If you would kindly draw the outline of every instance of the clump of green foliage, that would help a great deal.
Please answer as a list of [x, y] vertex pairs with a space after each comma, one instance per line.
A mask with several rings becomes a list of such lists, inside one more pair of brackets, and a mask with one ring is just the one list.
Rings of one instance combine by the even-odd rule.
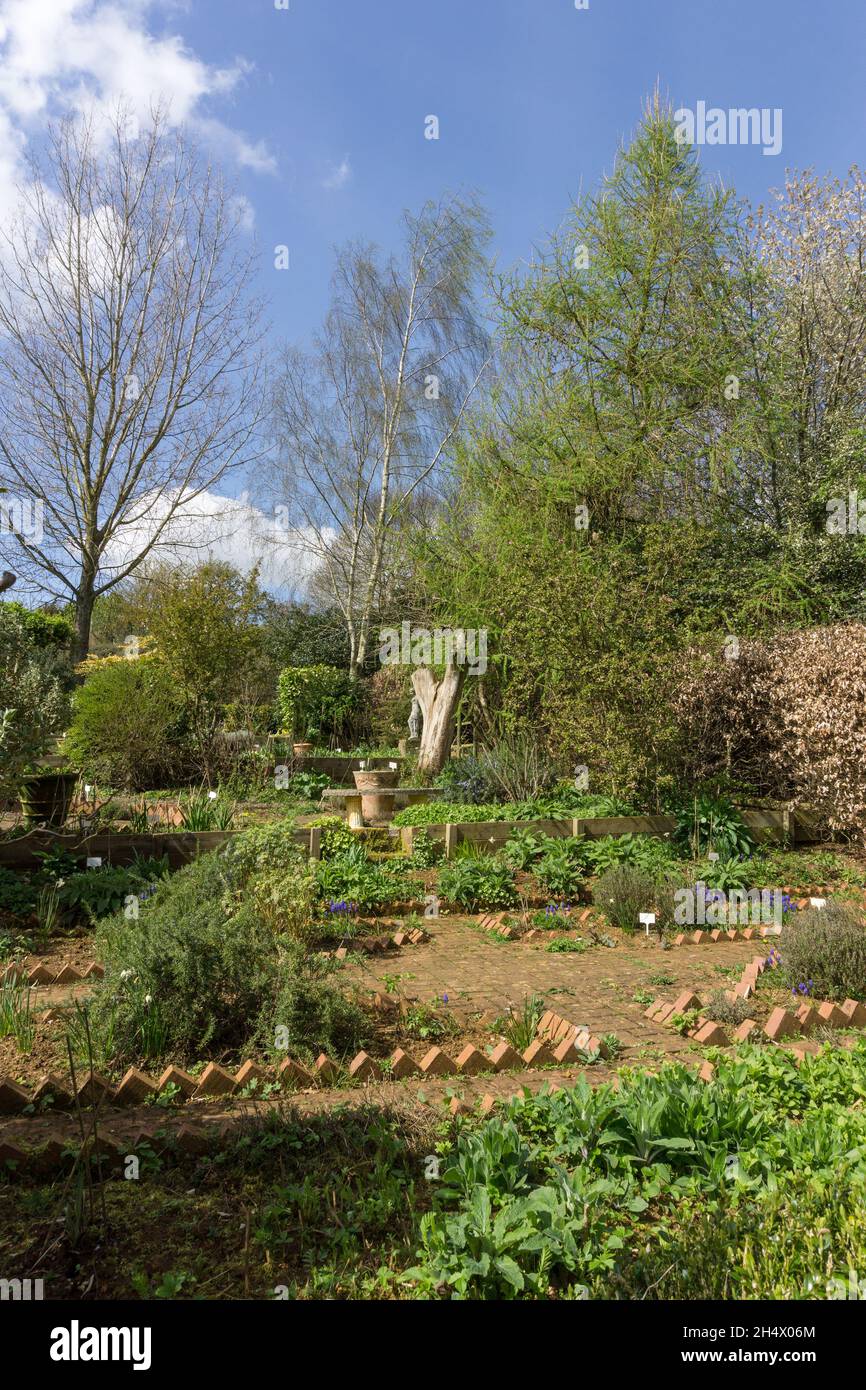
[[[754, 1047], [719, 1057], [713, 1082], [703, 1084], [686, 1066], [666, 1065], [658, 1074], [625, 1073], [618, 1088], [580, 1084], [555, 1093], [525, 1094], [486, 1122], [466, 1121], [443, 1162], [433, 1210], [420, 1217], [417, 1260], [400, 1278], [419, 1297], [493, 1300], [598, 1297], [661, 1298], [825, 1298], [830, 1278], [866, 1255], [866, 1222], [858, 1194], [866, 1177], [866, 1115], [849, 1107], [849, 1097], [863, 1084], [866, 1044], [861, 1039], [853, 1053], [824, 1052], [798, 1069], [792, 1057]], [[768, 1167], [777, 1180], [771, 1188], [765, 1183]], [[758, 1229], [773, 1239], [748, 1239]], [[706, 1259], [707, 1241], [718, 1258]]]
[[513, 905], [517, 898], [513, 870], [495, 856], [457, 858], [445, 864], [439, 873], [437, 886], [439, 895], [447, 902], [468, 912], [475, 912], [485, 908], [506, 907]]
[[399, 867], [371, 860], [362, 845], [355, 842], [345, 851], [318, 863], [315, 878], [317, 895], [321, 902], [344, 902], [354, 904], [358, 911], [368, 914], [395, 904], [414, 900], [417, 896], [417, 889], [405, 876]]
[[613, 924], [626, 932], [633, 932], [639, 927], [639, 913], [653, 910], [657, 896], [657, 881], [646, 871], [624, 864], [608, 870], [597, 881], [593, 890], [593, 899]]
[[175, 678], [165, 663], [152, 655], [142, 654], [137, 660], [111, 659], [90, 672], [72, 695], [72, 721], [64, 741], [64, 752], [92, 781], [131, 790], [170, 786], [188, 777], [195, 767], [188, 714]]
[[787, 980], [793, 989], [811, 981], [811, 993], [821, 1000], [866, 999], [866, 928], [860, 915], [846, 904], [830, 899], [823, 909], [810, 908], [795, 914], [786, 927], [782, 947], [782, 962]]

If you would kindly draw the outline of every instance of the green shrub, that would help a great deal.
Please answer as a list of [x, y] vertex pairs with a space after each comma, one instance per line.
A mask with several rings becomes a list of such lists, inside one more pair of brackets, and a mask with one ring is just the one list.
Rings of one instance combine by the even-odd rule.
[[456, 805], [479, 804], [492, 801], [495, 795], [495, 789], [486, 773], [480, 760], [471, 755], [459, 758], [450, 758], [435, 779], [435, 786], [446, 794], [441, 799]]
[[335, 1060], [349, 1059], [369, 1044], [371, 1030], [367, 1016], [357, 1004], [323, 981], [307, 974], [302, 968], [291, 973], [280, 989], [274, 1004], [268, 1007], [264, 1033], [271, 1046], [277, 1046], [304, 1060], [311, 1060], [323, 1051]]
[[808, 909], [795, 915], [786, 927], [782, 945], [782, 962], [787, 980], [792, 988], [811, 982], [811, 994], [819, 999], [842, 1000], [846, 998], [866, 999], [866, 929], [861, 918], [849, 906], [830, 900], [824, 909]]
[[576, 858], [575, 842], [570, 840], [554, 841], [547, 841], [547, 848], [533, 868], [534, 875], [539, 884], [555, 896], [568, 898], [577, 894], [582, 881], [582, 874]]
[[56, 655], [38, 640], [27, 620], [20, 615], [20, 605], [0, 602], [0, 798], [14, 797], [18, 793], [22, 775], [32, 763], [46, 752], [54, 735], [62, 729], [66, 717], [68, 702]]
[[188, 727], [179, 690], [167, 667], [154, 657], [142, 656], [137, 659], [111, 661], [93, 671], [73, 694], [72, 722], [63, 746], [67, 755], [93, 781], [134, 790], [170, 786], [189, 775], [193, 769]]
[[296, 739], [308, 739], [318, 744], [332, 737], [339, 737], [349, 728], [362, 703], [362, 692], [359, 682], [347, 671], [324, 664], [318, 664], [308, 667], [288, 667], [281, 672], [278, 679], [278, 708], [282, 726], [290, 731]]
[[326, 901], [353, 903], [361, 913], [369, 913], [396, 903], [411, 900], [416, 896], [416, 889], [400, 874], [389, 867], [375, 863], [368, 858], [362, 845], [355, 843], [350, 849], [332, 859], [320, 861], [316, 869], [316, 885], [319, 898]]
[[253, 906], [269, 929], [276, 934], [285, 936], [292, 942], [306, 943], [315, 937], [315, 875], [311, 864], [293, 864], [279, 869], [269, 869], [252, 877], [247, 887]]
[[517, 900], [513, 872], [507, 864], [492, 856], [464, 858], [447, 863], [439, 872], [437, 887], [440, 897], [453, 905], [461, 907], [470, 913], [485, 908], [506, 907], [511, 905]]
[[237, 904], [228, 867], [221, 855], [209, 853], [163, 882], [134, 917], [118, 914], [101, 922], [97, 932], [96, 951], [107, 972], [92, 1005], [94, 1031], [104, 1058], [123, 1066], [138, 1060], [153, 1061], [170, 1054], [193, 1061], [243, 1042], [277, 988], [277, 953], [273, 933], [250, 900]]
[[628, 933], [636, 930], [639, 925], [639, 912], [654, 910], [657, 894], [656, 880], [646, 871], [627, 865], [619, 865], [609, 870], [600, 877], [593, 888], [593, 901], [605, 914], [612, 923]]
[[306, 864], [306, 856], [302, 848], [294, 840], [294, 819], [287, 818], [280, 821], [252, 827], [235, 836], [221, 851], [227, 870], [238, 884], [242, 885], [255, 874], [283, 868], [293, 868]]
[[30, 881], [28, 876], [19, 874], [3, 866], [0, 866], [0, 915], [7, 914], [17, 917], [28, 917], [34, 910], [36, 905], [37, 889]]

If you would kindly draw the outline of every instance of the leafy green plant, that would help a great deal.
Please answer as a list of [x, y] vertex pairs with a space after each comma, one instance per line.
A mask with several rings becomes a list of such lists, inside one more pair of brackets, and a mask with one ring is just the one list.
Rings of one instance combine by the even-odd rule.
[[55, 880], [53, 889], [58, 907], [65, 917], [76, 919], [83, 916], [92, 923], [101, 918], [120, 911], [130, 896], [140, 897], [152, 890], [157, 879], [161, 879], [167, 871], [167, 862], [155, 861], [151, 864], [141, 860], [140, 865], [120, 866], [104, 865], [100, 867], [71, 873], [65, 878]]
[[0, 983], [0, 1038], [13, 1037], [21, 1053], [29, 1053], [32, 1049], [35, 1037], [35, 1031], [31, 1003], [31, 990], [29, 985], [16, 979], [5, 980]]
[[544, 999], [536, 994], [524, 996], [519, 1010], [512, 1009], [504, 1016], [498, 1020], [496, 1026], [515, 1050], [521, 1053], [526, 1050], [535, 1039], [538, 1027], [545, 1008]]
[[301, 770], [292, 774], [288, 781], [287, 789], [290, 795], [297, 798], [313, 802], [321, 801], [323, 791], [332, 785], [332, 780], [327, 773]]
[[483, 908], [506, 907], [513, 905], [517, 898], [512, 869], [492, 855], [486, 857], [459, 859], [447, 862], [439, 872], [437, 886], [438, 893], [445, 901], [468, 912], [475, 912]]
[[410, 867], [422, 869], [429, 868], [440, 862], [444, 852], [444, 845], [424, 832], [414, 836]]
[[237, 835], [220, 850], [228, 874], [241, 885], [256, 873], [279, 869], [288, 865], [302, 864], [306, 862], [306, 857], [294, 838], [294, 820], [290, 817], [263, 825], [253, 826]]
[[38, 891], [31, 881], [29, 876], [17, 873], [0, 865], [0, 913], [22, 918], [29, 917], [35, 910]]
[[405, 1025], [407, 1033], [412, 1037], [422, 1041], [436, 1041], [441, 1040], [457, 1031], [453, 1017], [431, 1005], [417, 1004], [408, 1009], [405, 1016]]
[[740, 814], [727, 798], [703, 792], [678, 812], [674, 841], [695, 859], [704, 858], [712, 850], [725, 860], [748, 857], [754, 848], [754, 841]]
[[541, 852], [542, 840], [538, 833], [533, 831], [528, 827], [516, 827], [511, 834], [500, 852], [502, 860], [515, 870], [526, 870]]
[[330, 859], [340, 856], [359, 845], [359, 836], [355, 833], [344, 819], [338, 816], [329, 815], [320, 817], [309, 823], [321, 829], [321, 859]]
[[358, 910], [365, 913], [412, 899], [417, 895], [416, 889], [399, 873], [390, 866], [375, 863], [369, 859], [362, 845], [355, 843], [347, 850], [331, 859], [319, 861], [316, 870], [316, 885], [319, 898], [325, 901], [342, 901], [354, 903]]
[[704, 883], [709, 888], [727, 893], [732, 889], [739, 890], [748, 888], [752, 880], [751, 862], [738, 859], [715, 860], [696, 865], [695, 873], [698, 881]]
[[548, 841], [544, 852], [533, 867], [533, 874], [540, 885], [551, 894], [566, 898], [576, 896], [582, 882], [582, 874], [576, 859], [574, 842], [569, 840], [557, 841]]
[[794, 988], [804, 981], [812, 980], [815, 998], [837, 1000], [866, 998], [866, 928], [860, 915], [846, 905], [830, 899], [823, 909], [810, 908], [796, 914], [786, 927], [782, 944], [782, 963], [787, 984]]
[[625, 932], [633, 932], [638, 928], [640, 912], [653, 910], [657, 895], [657, 884], [651, 875], [644, 871], [627, 865], [620, 865], [609, 870], [598, 879], [593, 890], [593, 899], [613, 924]]

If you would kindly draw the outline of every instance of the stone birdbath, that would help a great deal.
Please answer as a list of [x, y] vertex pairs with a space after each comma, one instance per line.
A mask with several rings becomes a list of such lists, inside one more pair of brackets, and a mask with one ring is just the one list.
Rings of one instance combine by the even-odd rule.
[[356, 788], [361, 794], [361, 809], [364, 822], [376, 825], [388, 824], [393, 816], [395, 801], [394, 789], [398, 780], [398, 769], [363, 769], [353, 773]]

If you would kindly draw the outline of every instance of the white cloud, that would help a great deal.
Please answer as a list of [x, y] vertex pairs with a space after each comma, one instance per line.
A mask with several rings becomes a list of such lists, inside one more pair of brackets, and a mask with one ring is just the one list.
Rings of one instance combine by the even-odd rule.
[[351, 180], [352, 172], [349, 158], [347, 154], [338, 166], [334, 167], [327, 177], [323, 181], [323, 187], [330, 191], [335, 191], [343, 188]]
[[[262, 587], [276, 594], [287, 595], [303, 592], [317, 564], [317, 553], [305, 528], [288, 529], [277, 515], [269, 515], [251, 504], [246, 494], [234, 499], [208, 491], [177, 508], [152, 555], [162, 561], [195, 564], [210, 560], [227, 561], [246, 574], [258, 563]], [[106, 570], [116, 572], [143, 548], [169, 512], [179, 493], [145, 496], [136, 503], [136, 518], [119, 529], [106, 552]]]
[[248, 61], [237, 57], [229, 66], [213, 67], [197, 56], [177, 33], [151, 34], [148, 27], [178, 8], [169, 0], [0, 0], [0, 215], [9, 211], [26, 139], [38, 133], [47, 118], [91, 108], [108, 116], [122, 102], [141, 123], [146, 123], [154, 105], [165, 105], [174, 124], [187, 124], [223, 155], [258, 172], [274, 172], [275, 160], [262, 143], [252, 141], [216, 117], [207, 104], [233, 92], [252, 70]]

